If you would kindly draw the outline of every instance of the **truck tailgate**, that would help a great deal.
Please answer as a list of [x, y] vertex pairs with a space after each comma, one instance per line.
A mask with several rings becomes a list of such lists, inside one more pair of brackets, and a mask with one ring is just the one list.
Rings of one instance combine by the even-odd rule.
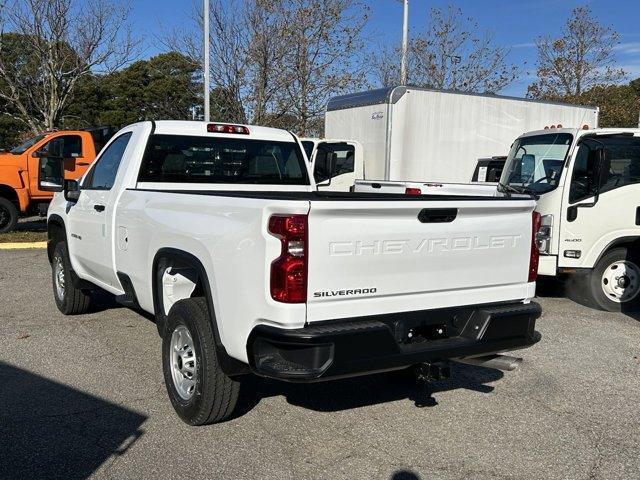
[[386, 200], [312, 201], [309, 216], [309, 264], [307, 322], [418, 310], [526, 299], [533, 297], [535, 285], [528, 283], [534, 201], [505, 199], [465, 200], [437, 200], [432, 198], [421, 200]]

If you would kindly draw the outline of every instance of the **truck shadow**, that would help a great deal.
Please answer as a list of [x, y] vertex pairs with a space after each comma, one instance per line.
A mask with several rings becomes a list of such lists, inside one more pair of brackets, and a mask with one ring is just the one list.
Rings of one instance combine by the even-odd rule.
[[586, 292], [588, 287], [585, 285], [586, 279], [575, 276], [559, 276], [561, 277], [538, 278], [536, 284], [536, 297], [559, 298], [566, 298], [578, 304], [588, 308], [593, 308], [593, 307]]
[[0, 477], [15, 479], [51, 478], [86, 479], [112, 456], [121, 455], [137, 441], [143, 433], [140, 427], [147, 420], [146, 416], [11, 365], [0, 362], [0, 455]]
[[46, 232], [47, 230], [46, 217], [28, 217], [19, 221], [16, 227], [16, 231], [42, 232]]
[[[592, 309], [596, 308], [590, 299], [587, 293], [589, 287], [586, 284], [586, 278], [571, 276], [572, 277], [546, 278], [537, 280], [536, 293], [536, 297], [557, 298], [566, 298], [582, 306]], [[636, 307], [625, 307], [623, 306], [619, 312], [637, 321], [640, 321], [640, 308]]]
[[253, 376], [247, 377], [241, 386], [240, 403], [236, 417], [243, 415], [258, 405], [261, 399], [276, 396], [284, 396], [288, 403], [308, 409], [323, 412], [335, 412], [406, 399], [413, 401], [419, 407], [427, 406], [431, 407], [439, 405], [433, 395], [441, 392], [459, 389], [466, 389], [482, 393], [491, 393], [495, 387], [486, 384], [500, 380], [504, 375], [501, 371], [482, 367], [478, 367], [456, 363], [451, 364], [451, 378], [429, 384], [427, 396], [418, 386], [410, 373], [406, 371], [391, 372], [361, 377], [308, 384], [298, 384], [268, 380]]

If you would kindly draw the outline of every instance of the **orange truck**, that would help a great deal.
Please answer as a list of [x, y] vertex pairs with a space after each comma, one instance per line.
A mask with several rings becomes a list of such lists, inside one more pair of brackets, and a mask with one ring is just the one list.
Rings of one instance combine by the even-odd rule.
[[0, 233], [6, 233], [15, 229], [19, 216], [36, 214], [45, 215], [53, 193], [38, 189], [39, 165], [41, 157], [56, 157], [64, 159], [65, 171], [65, 178], [75, 180], [82, 176], [94, 160], [102, 147], [110, 137], [111, 129], [105, 127], [90, 130], [72, 131], [55, 131], [43, 133], [32, 138], [11, 150], [0, 153]]

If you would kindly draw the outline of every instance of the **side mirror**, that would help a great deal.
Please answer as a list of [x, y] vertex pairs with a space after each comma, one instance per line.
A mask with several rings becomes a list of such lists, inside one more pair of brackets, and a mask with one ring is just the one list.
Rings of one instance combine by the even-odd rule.
[[59, 192], [63, 190], [64, 186], [64, 163], [62, 159], [54, 157], [41, 157], [39, 163], [39, 167], [38, 186], [40, 190], [45, 191]]
[[[327, 152], [326, 163], [325, 162], [327, 172], [329, 176], [328, 178], [316, 184], [317, 187], [326, 187], [330, 186], [333, 176], [335, 176], [336, 166], [336, 154], [333, 152]], [[314, 166], [314, 177], [315, 175], [315, 164]]]
[[72, 202], [77, 202], [79, 198], [80, 194], [80, 187], [78, 181], [74, 180], [64, 180], [64, 196], [67, 201]]

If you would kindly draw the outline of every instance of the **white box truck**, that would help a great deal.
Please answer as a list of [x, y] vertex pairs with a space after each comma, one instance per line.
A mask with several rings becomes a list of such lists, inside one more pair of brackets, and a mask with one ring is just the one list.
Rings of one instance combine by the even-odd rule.
[[362, 146], [364, 165], [362, 178], [369, 180], [469, 183], [479, 159], [507, 155], [514, 139], [524, 132], [541, 129], [547, 126], [582, 127], [597, 128], [599, 108], [591, 106], [581, 106], [486, 94], [466, 93], [400, 86], [333, 97], [328, 103], [325, 118], [325, 137], [330, 138], [342, 138], [359, 142]]

